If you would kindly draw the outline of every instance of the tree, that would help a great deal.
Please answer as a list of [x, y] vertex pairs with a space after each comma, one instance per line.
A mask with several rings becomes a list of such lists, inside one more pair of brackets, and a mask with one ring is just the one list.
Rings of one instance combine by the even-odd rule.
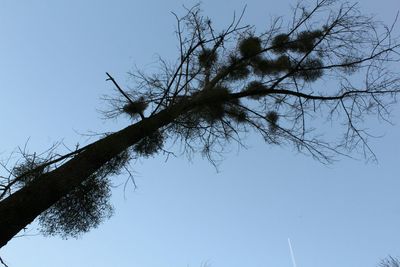
[[[327, 164], [337, 155], [345, 155], [356, 149], [368, 158], [375, 157], [368, 144], [369, 133], [363, 128], [363, 121], [370, 115], [377, 115], [380, 119], [388, 120], [391, 106], [400, 90], [398, 73], [393, 72], [392, 63], [398, 61], [399, 45], [391, 35], [393, 27], [385, 27], [358, 12], [356, 6], [346, 3], [336, 6], [335, 1], [324, 0], [309, 8], [298, 6], [288, 27], [284, 27], [279, 19], [274, 21], [269, 29], [260, 33], [250, 26], [242, 26], [242, 14], [224, 30], [220, 32], [213, 28], [211, 20], [202, 16], [198, 6], [188, 10], [185, 16], [177, 19], [177, 35], [179, 42], [179, 57], [175, 65], [160, 59], [161, 67], [158, 73], [148, 75], [140, 71], [130, 74], [137, 79], [136, 90], [125, 91], [109, 73], [106, 78], [115, 85], [120, 96], [109, 99], [113, 108], [104, 114], [110, 118], [124, 114], [131, 120], [128, 127], [107, 135], [95, 142], [59, 157], [53, 148], [45, 155], [23, 153], [24, 158], [9, 170], [9, 175], [2, 178], [0, 201], [0, 245], [4, 246], [12, 237], [38, 217], [45, 234], [60, 234], [65, 237], [78, 235], [95, 227], [112, 212], [109, 202], [109, 177], [124, 169], [131, 158], [147, 157], [164, 150], [164, 142], [181, 142], [186, 153], [202, 152], [212, 163], [230, 141], [242, 142], [243, 134], [250, 130], [258, 131], [268, 144], [291, 145], [299, 151], [310, 155]], [[331, 120], [344, 130], [344, 136], [336, 143], [320, 134], [325, 131], [315, 119]], [[359, 84], [351, 82], [362, 75], [366, 78]]]
[[381, 267], [399, 267], [400, 265], [400, 261], [398, 259], [391, 256], [389, 256], [386, 258], [381, 260], [378, 266]]

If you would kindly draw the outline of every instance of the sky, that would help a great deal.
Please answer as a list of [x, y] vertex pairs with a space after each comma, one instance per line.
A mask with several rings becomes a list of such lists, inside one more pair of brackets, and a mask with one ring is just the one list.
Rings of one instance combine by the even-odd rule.
[[[248, 149], [239, 149], [233, 144], [217, 171], [208, 161], [197, 156], [190, 160], [183, 156], [166, 160], [161, 156], [134, 162], [133, 167], [138, 188], [117, 186], [113, 193], [114, 217], [78, 239], [63, 240], [59, 237], [45, 237], [38, 235], [36, 223], [30, 226], [25, 236], [12, 239], [0, 254], [10, 267], [83, 266], [193, 267], [208, 265], [215, 267], [288, 267], [293, 266], [288, 243], [290, 237], [297, 267], [340, 267], [374, 266], [387, 255], [400, 256], [400, 201], [399, 190], [400, 120], [398, 107], [393, 113], [393, 126], [375, 123], [369, 125], [383, 137], [370, 141], [379, 163], [367, 162], [362, 159], [339, 158], [332, 165], [324, 165], [289, 148], [266, 145], [258, 136], [251, 134], [246, 142]], [[174, 34], [175, 21], [171, 11], [183, 14], [182, 6], [193, 6], [195, 1], [137, 1], [119, 0], [21, 1], [1, 0], [0, 5], [0, 119], [1, 123], [0, 157], [5, 158], [18, 147], [27, 144], [29, 151], [42, 151], [61, 139], [68, 146], [95, 140], [85, 134], [115, 130], [127, 125], [127, 120], [105, 121], [99, 111], [107, 104], [100, 98], [114, 89], [106, 80], [105, 72], [109, 72], [124, 86], [132, 85], [127, 73], [136, 66], [148, 70], [160, 55], [171, 60], [177, 56], [177, 44]], [[233, 1], [205, 0], [201, 2], [205, 13], [221, 28], [229, 23], [235, 10], [240, 11], [247, 4], [244, 21], [261, 29], [268, 26], [271, 16], [290, 16], [290, 6], [296, 2], [287, 0], [276, 1], [264, 0]], [[400, 7], [398, 0], [364, 1], [359, 2], [360, 10], [390, 24]], [[116, 177], [115, 184], [123, 183], [125, 177]]]

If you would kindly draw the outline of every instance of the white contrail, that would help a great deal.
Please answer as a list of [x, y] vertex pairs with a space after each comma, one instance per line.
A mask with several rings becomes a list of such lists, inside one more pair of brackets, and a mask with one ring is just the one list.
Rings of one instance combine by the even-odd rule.
[[297, 266], [294, 255], [293, 249], [292, 247], [290, 238], [288, 238], [288, 243], [290, 251], [292, 261], [293, 265], [293, 267], [297, 267]]

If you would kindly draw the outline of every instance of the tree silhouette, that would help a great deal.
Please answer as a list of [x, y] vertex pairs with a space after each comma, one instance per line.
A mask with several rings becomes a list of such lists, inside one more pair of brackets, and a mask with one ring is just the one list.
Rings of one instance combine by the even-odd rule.
[[[400, 76], [394, 71], [393, 64], [399, 60], [399, 43], [391, 35], [393, 27], [387, 27], [359, 13], [356, 5], [335, 1], [323, 0], [311, 7], [297, 6], [289, 25], [285, 28], [281, 19], [276, 19], [267, 30], [259, 32], [253, 27], [242, 24], [243, 13], [233, 19], [226, 29], [217, 32], [210, 19], [202, 15], [198, 6], [186, 10], [187, 14], [181, 18], [176, 15], [179, 56], [176, 62], [170, 63], [160, 58], [159, 72], [147, 74], [139, 70], [131, 75], [136, 79], [135, 90], [124, 90], [110, 74], [106, 74], [117, 90], [118, 95], [109, 98], [112, 108], [104, 113], [109, 118], [126, 115], [130, 125], [116, 132], [107, 134], [98, 140], [60, 157], [53, 148], [42, 155], [23, 153], [23, 158], [8, 170], [8, 175], [1, 178], [0, 193], [0, 248], [16, 234], [38, 217], [44, 234], [60, 234], [64, 237], [75, 236], [88, 231], [113, 213], [109, 202], [110, 192], [110, 177], [121, 172], [132, 158], [148, 157], [160, 152], [170, 153], [164, 149], [165, 142], [180, 142], [185, 153], [201, 153], [213, 163], [231, 141], [242, 143], [244, 134], [252, 130], [259, 133], [267, 144], [288, 145], [324, 163], [329, 163], [337, 156], [360, 152], [368, 159], [374, 159], [375, 155], [368, 144], [369, 134], [363, 125], [367, 116], [376, 116], [385, 121], [389, 120], [391, 106], [400, 90]], [[330, 136], [321, 122], [330, 120], [336, 129], [343, 129], [343, 136]]]
[[398, 259], [391, 256], [388, 256], [388, 257], [380, 261], [379, 265], [377, 266], [380, 267], [400, 267], [400, 261]]

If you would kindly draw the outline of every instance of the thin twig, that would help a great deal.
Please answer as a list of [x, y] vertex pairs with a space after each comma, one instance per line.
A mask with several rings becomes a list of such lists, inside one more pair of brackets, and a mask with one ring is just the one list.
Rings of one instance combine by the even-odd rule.
[[[106, 75], [109, 77], [105, 80], [108, 81], [109, 81], [109, 80], [113, 82], [113, 83], [121, 94], [132, 104], [134, 105], [135, 104], [133, 100], [128, 96], [111, 75], [107, 72], [106, 71]], [[141, 112], [139, 112], [139, 114], [141, 118], [141, 119], [145, 119], [144, 114]]]
[[0, 263], [4, 265], [5, 267], [9, 267], [4, 261], [0, 256]]

